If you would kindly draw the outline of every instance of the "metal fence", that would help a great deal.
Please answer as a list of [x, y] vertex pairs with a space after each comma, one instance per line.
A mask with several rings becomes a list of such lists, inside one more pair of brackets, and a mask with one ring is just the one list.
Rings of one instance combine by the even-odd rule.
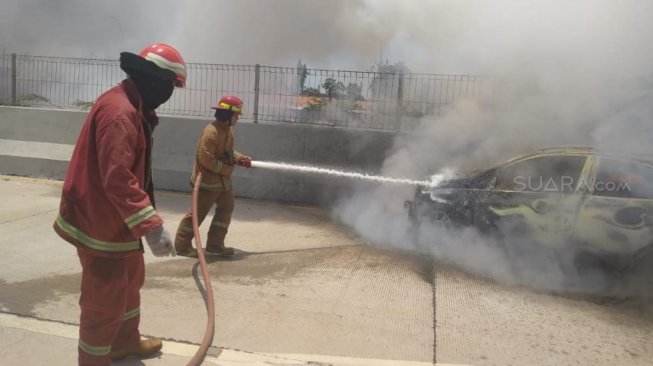
[[[386, 130], [407, 129], [425, 115], [437, 115], [461, 98], [477, 98], [485, 92], [487, 79], [478, 76], [354, 71], [310, 69], [303, 65], [296, 67], [277, 67], [258, 65], [234, 65], [189, 63], [186, 89], [176, 89], [171, 99], [157, 110], [163, 114], [211, 117], [211, 107], [222, 94], [236, 94], [245, 101], [244, 119], [256, 122], [269, 121]], [[0, 104], [68, 109], [88, 109], [101, 93], [125, 78], [117, 60], [108, 60], [31, 56], [11, 54], [2, 54], [0, 60]]]

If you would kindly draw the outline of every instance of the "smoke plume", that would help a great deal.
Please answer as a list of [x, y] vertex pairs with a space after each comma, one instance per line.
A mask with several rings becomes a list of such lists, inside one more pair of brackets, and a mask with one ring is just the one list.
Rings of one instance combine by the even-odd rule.
[[173, 42], [180, 26], [178, 19], [181, 8], [180, 3], [167, 0], [156, 1], [152, 0], [134, 1], [121, 0], [111, 1], [102, 1], [64, 0], [55, 2], [43, 0], [5, 0], [0, 7], [0, 48], [9, 53], [28, 54], [40, 56], [77, 57], [85, 58], [117, 59], [121, 51], [139, 52], [146, 45], [155, 42]]
[[[446, 68], [458, 63], [493, 76], [482, 98], [459, 102], [439, 118], [425, 117], [415, 130], [397, 138], [394, 150], [385, 162], [382, 171], [384, 175], [417, 179], [448, 169], [463, 171], [488, 168], [509, 158], [539, 148], [554, 145], [592, 146], [603, 151], [651, 156], [653, 103], [650, 65], [653, 60], [650, 47], [651, 25], [646, 16], [653, 6], [645, 1], [610, 2], [606, 1], [574, 1], [563, 4], [540, 1], [502, 1], [484, 4], [460, 2], [437, 2], [445, 12], [430, 12], [432, 27], [415, 28], [420, 22], [411, 25], [412, 38], [421, 45], [421, 55], [439, 55], [434, 63]], [[333, 213], [339, 220], [349, 223], [372, 242], [400, 249], [425, 251], [444, 261], [453, 263], [472, 272], [509, 283], [517, 283], [550, 290], [605, 291], [608, 280], [595, 273], [580, 278], [569, 260], [573, 255], [557, 257], [539, 249], [526, 238], [513, 238], [506, 246], [481, 236], [472, 229], [451, 232], [434, 225], [424, 224], [417, 228], [411, 227], [402, 206], [402, 199], [412, 199], [413, 189], [385, 187], [363, 190], [341, 201]], [[642, 291], [641, 284], [634, 284], [626, 291]], [[446, 20], [458, 16], [458, 22]]]

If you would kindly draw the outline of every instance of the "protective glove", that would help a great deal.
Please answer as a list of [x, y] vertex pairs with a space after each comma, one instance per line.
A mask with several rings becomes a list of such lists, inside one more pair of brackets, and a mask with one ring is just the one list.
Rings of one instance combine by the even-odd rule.
[[159, 227], [150, 232], [145, 235], [146, 242], [147, 242], [153, 254], [158, 257], [169, 256], [176, 256], [176, 251], [169, 235], [167, 231], [162, 226]]
[[251, 168], [252, 159], [248, 156], [244, 156], [240, 157], [235, 160], [236, 164], [247, 168]]

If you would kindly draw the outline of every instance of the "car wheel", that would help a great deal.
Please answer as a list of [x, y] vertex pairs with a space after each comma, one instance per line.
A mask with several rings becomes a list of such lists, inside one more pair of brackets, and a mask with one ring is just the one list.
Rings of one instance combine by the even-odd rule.
[[586, 251], [579, 251], [574, 257], [574, 265], [580, 274], [591, 271], [599, 271], [605, 273], [605, 274], [618, 275], [625, 273], [631, 268], [632, 261], [631, 261], [624, 257], [608, 257], [599, 255]]

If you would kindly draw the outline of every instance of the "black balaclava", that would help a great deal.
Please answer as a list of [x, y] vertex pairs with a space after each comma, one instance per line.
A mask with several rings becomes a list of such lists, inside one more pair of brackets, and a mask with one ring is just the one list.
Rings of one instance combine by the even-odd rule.
[[154, 110], [167, 101], [173, 93], [176, 76], [174, 72], [159, 67], [154, 63], [134, 54], [127, 52], [120, 53], [120, 66], [134, 82], [142, 99], [144, 111], [150, 111]]
[[148, 111], [154, 110], [167, 101], [172, 95], [174, 88], [173, 81], [167, 80], [162, 80], [146, 73], [138, 72], [139, 71], [132, 73], [131, 78], [134, 82], [142, 98], [143, 104], [143, 110]]

